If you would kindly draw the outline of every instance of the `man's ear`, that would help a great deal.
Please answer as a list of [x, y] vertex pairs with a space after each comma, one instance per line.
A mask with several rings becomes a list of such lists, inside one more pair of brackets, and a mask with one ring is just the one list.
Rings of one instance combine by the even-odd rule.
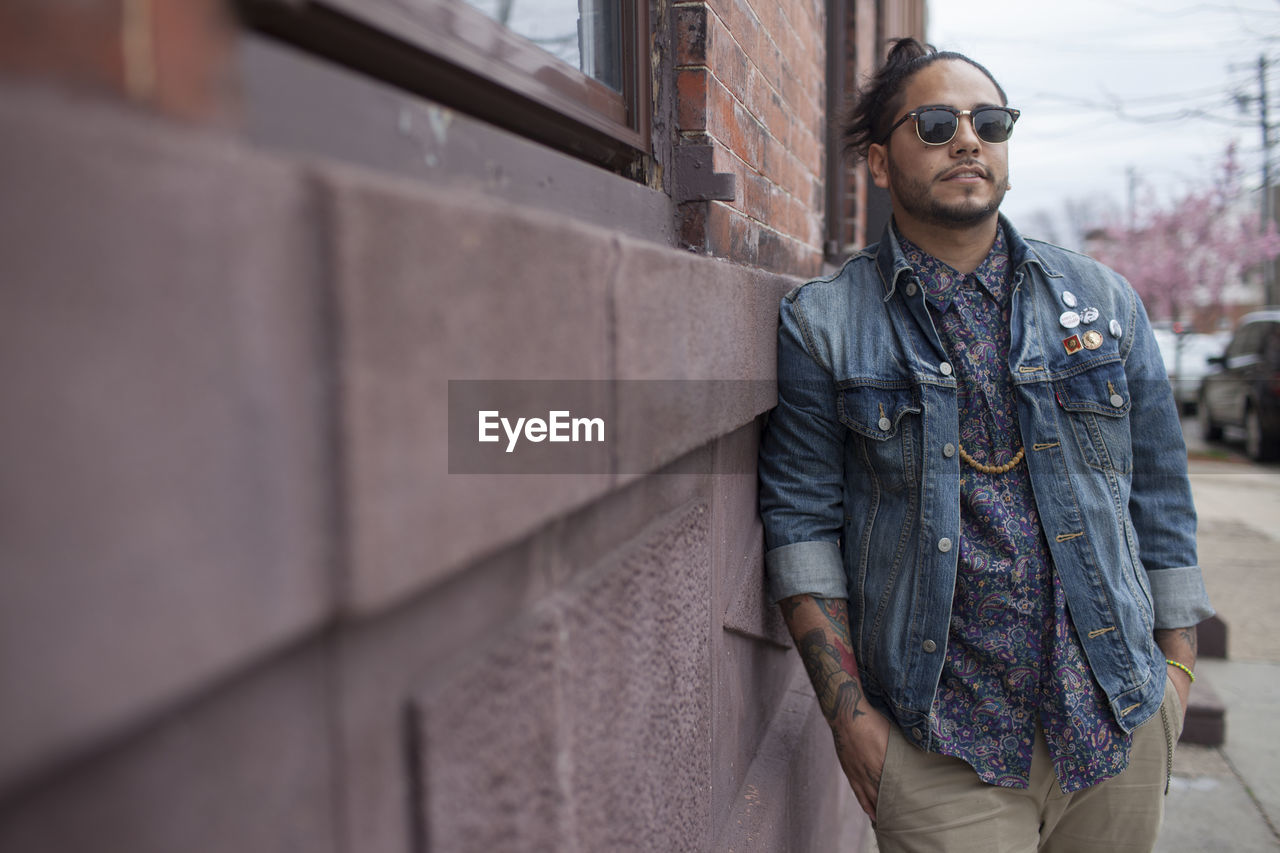
[[873, 144], [868, 147], [867, 158], [867, 165], [874, 184], [878, 187], [884, 189], [889, 189], [888, 161], [887, 145], [879, 144]]

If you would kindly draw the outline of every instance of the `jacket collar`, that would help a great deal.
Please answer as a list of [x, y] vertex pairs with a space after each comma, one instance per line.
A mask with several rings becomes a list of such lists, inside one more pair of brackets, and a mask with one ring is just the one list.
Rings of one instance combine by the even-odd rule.
[[[901, 275], [911, 275], [912, 267], [902, 254], [896, 231], [891, 217], [886, 225], [876, 250], [876, 264], [885, 293], [884, 300], [891, 298], [896, 290]], [[1038, 265], [1050, 277], [1059, 277], [1033, 249], [1003, 214], [998, 214], [998, 224], [1004, 231], [1012, 270], [1016, 272], [1026, 264], [1032, 263]]]

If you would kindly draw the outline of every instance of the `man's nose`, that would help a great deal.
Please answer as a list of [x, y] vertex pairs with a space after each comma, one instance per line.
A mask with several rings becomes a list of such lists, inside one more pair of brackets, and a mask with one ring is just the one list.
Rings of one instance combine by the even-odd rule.
[[957, 116], [958, 125], [955, 135], [951, 142], [953, 153], [974, 152], [980, 150], [982, 141], [976, 132], [972, 115]]

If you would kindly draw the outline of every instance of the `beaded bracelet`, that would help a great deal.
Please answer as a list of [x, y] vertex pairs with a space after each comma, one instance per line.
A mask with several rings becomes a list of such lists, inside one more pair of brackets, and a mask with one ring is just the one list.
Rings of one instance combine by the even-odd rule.
[[1166, 659], [1166, 663], [1179, 669], [1186, 673], [1190, 679], [1191, 683], [1195, 683], [1196, 677], [1192, 670], [1183, 664], [1170, 659]]

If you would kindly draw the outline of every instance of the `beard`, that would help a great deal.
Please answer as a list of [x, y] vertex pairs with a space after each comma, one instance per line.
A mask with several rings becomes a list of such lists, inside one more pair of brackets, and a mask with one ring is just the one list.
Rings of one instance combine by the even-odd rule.
[[[910, 177], [899, 169], [891, 155], [887, 160], [890, 183], [895, 201], [902, 211], [916, 219], [941, 228], [962, 228], [974, 225], [994, 216], [1003, 200], [1007, 187], [1007, 176], [994, 174], [987, 170], [988, 178], [995, 190], [989, 201], [984, 202], [972, 196], [952, 202], [945, 202], [932, 195], [932, 181]], [[949, 166], [948, 172], [955, 166]]]

